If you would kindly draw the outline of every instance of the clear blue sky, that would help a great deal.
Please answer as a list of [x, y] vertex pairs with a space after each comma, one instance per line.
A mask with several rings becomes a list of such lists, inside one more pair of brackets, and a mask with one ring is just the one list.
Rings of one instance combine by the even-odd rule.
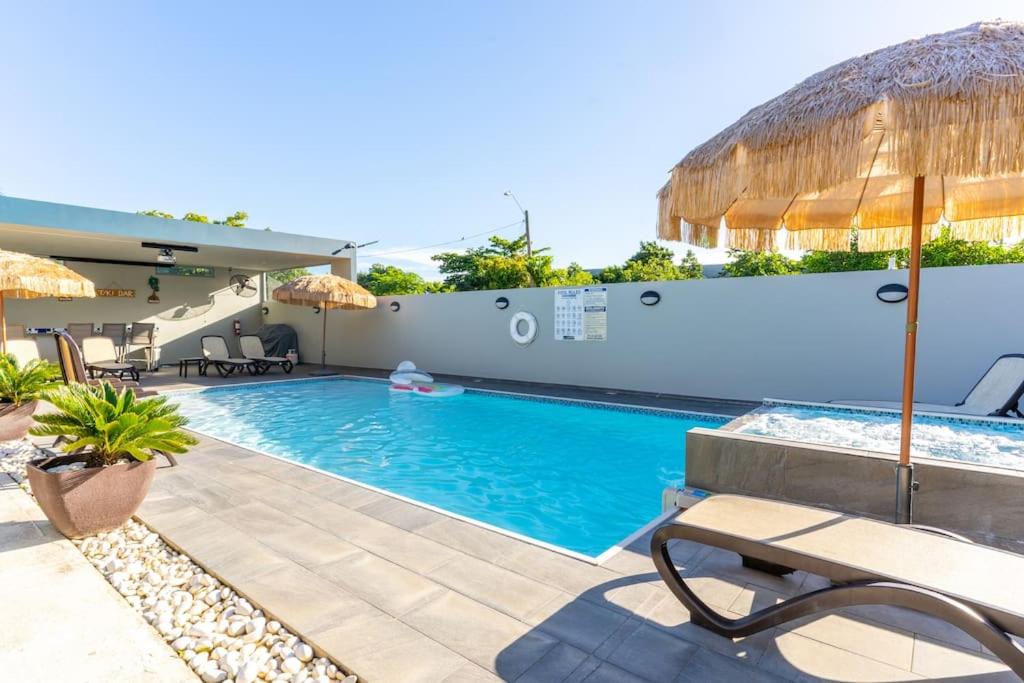
[[[381, 243], [365, 250], [362, 267], [375, 260], [368, 255], [447, 241], [515, 221], [520, 214], [503, 190], [511, 187], [530, 212], [536, 245], [551, 246], [560, 264], [575, 260], [589, 268], [620, 262], [654, 234], [655, 194], [670, 167], [689, 150], [750, 109], [805, 77], [842, 59], [906, 39], [988, 18], [1024, 18], [1024, 3], [1016, 1], [864, 0], [857, 2], [476, 2], [412, 3], [10, 2], [0, 0], [0, 84], [0, 193], [129, 211], [156, 207], [179, 215], [191, 209], [217, 218], [244, 208], [256, 227]], [[389, 262], [423, 269], [431, 250], [396, 254]], [[451, 248], [480, 245], [482, 237]], [[702, 253], [712, 263], [720, 254]]]

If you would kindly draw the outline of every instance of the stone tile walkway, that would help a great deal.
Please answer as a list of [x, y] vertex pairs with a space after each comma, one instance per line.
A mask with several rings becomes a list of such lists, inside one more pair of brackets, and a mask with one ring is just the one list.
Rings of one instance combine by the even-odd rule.
[[[206, 438], [173, 469], [162, 469], [138, 517], [174, 545], [366, 681], [587, 681], [812, 680], [903, 681], [927, 677], [969, 677], [987, 683], [1015, 678], [968, 637], [942, 622], [893, 608], [860, 608], [802, 621], [734, 642], [689, 624], [688, 615], [657, 578], [643, 537], [598, 567], [293, 464]], [[823, 585], [820, 577], [799, 573], [781, 579], [743, 568], [735, 555], [681, 542], [672, 549], [676, 562], [707, 602], [737, 616], [784, 597]]]
[[54, 530], [30, 496], [7, 475], [0, 473], [0, 584], [3, 588], [0, 607], [0, 680], [28, 682], [73, 681], [104, 683], [147, 681], [165, 683], [198, 681], [191, 671], [68, 540]]

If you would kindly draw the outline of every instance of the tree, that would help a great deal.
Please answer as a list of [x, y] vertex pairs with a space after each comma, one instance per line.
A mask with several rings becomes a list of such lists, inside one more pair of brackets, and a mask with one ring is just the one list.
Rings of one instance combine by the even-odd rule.
[[297, 268], [292, 268], [269, 272], [267, 273], [268, 277], [272, 278], [281, 284], [285, 284], [303, 276], [311, 275], [312, 274], [310, 270], [304, 267], [295, 267]]
[[207, 224], [211, 222], [209, 218], [205, 215], [200, 214], [193, 212], [187, 212], [182, 218], [182, 220]]
[[653, 241], [641, 241], [639, 251], [629, 258], [623, 266], [611, 266], [602, 271], [600, 279], [605, 283], [656, 281], [691, 279], [702, 279], [703, 269], [692, 250], [688, 251], [678, 267], [673, 261], [674, 255], [672, 250]]
[[212, 221], [216, 224], [225, 225], [231, 227], [244, 228], [249, 217], [247, 212], [239, 210], [222, 220], [218, 221]]
[[721, 277], [735, 277], [796, 274], [800, 272], [798, 262], [776, 252], [759, 252], [730, 249], [728, 253], [735, 260], [723, 266]]
[[141, 211], [137, 212], [138, 214], [168, 219], [172, 219], [175, 217], [171, 214], [159, 210], [151, 209], [149, 210]]
[[594, 282], [594, 277], [575, 262], [566, 268], [556, 269], [547, 248], [535, 249], [529, 257], [526, 252], [526, 239], [524, 235], [511, 240], [495, 236], [491, 237], [487, 246], [467, 249], [464, 253], [446, 252], [430, 257], [439, 263], [439, 269], [444, 277], [444, 285], [452, 291], [469, 291], [534, 287], [587, 285]]
[[359, 273], [357, 279], [359, 284], [375, 295], [380, 296], [410, 294], [423, 294], [426, 290], [427, 284], [423, 278], [417, 274], [392, 265], [385, 266], [379, 263], [374, 263], [367, 272]]

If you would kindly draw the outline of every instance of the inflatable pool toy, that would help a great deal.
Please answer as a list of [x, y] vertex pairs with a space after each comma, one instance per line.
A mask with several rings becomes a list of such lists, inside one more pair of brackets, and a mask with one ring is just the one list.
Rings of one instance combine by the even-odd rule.
[[464, 393], [464, 387], [457, 385], [435, 383], [433, 378], [430, 374], [416, 368], [415, 364], [410, 361], [402, 361], [390, 376], [391, 385], [389, 390], [395, 393], [403, 393], [436, 398], [456, 396]]

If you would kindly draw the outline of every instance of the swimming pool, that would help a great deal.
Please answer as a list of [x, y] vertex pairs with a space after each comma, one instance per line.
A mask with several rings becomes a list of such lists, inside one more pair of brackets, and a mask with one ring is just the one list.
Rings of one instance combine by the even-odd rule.
[[[733, 431], [796, 441], [869, 450], [895, 454], [899, 452], [900, 416], [898, 411], [889, 411], [773, 401], [766, 401], [763, 408], [743, 420]], [[912, 455], [930, 457], [1007, 468], [1024, 469], [1024, 421], [915, 414], [912, 435]]]
[[198, 432], [330, 472], [525, 536], [595, 558], [659, 515], [662, 488], [683, 482], [686, 432], [693, 427], [719, 427], [727, 418], [471, 391], [447, 400], [394, 394], [381, 382], [334, 378], [256, 384], [175, 394], [173, 398]]

